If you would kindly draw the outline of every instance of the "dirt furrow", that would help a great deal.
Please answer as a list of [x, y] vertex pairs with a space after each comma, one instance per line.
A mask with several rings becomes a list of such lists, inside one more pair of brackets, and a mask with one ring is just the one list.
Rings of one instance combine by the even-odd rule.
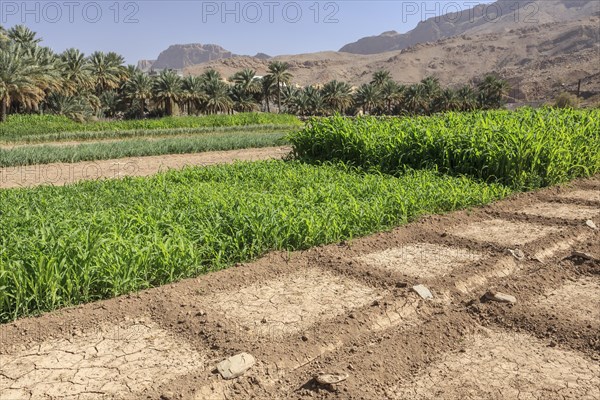
[[[269, 254], [254, 262], [127, 296], [62, 310], [0, 326], [0, 399], [9, 399], [299, 399], [310, 398], [337, 399], [596, 399], [600, 397], [600, 233], [584, 223], [589, 219], [600, 225], [599, 177], [531, 193], [521, 194], [485, 207], [438, 216], [429, 216], [392, 231], [300, 252]], [[214, 369], [221, 360], [241, 352], [252, 353], [257, 363], [237, 379], [225, 380]], [[314, 377], [327, 371], [347, 378], [334, 386], [320, 383]], [[516, 303], [499, 303], [484, 295], [492, 289], [516, 297]], [[411, 288], [419, 283], [431, 291], [433, 298], [424, 300]]]
[[84, 180], [107, 179], [116, 179], [131, 176], [149, 176], [170, 169], [180, 169], [187, 166], [193, 166], [229, 163], [236, 161], [255, 161], [285, 157], [290, 152], [290, 148], [284, 147], [269, 147], [224, 151], [219, 151], [190, 154], [138, 157], [71, 163], [58, 163], [24, 166], [0, 168], [0, 189], [48, 185], [61, 186]]

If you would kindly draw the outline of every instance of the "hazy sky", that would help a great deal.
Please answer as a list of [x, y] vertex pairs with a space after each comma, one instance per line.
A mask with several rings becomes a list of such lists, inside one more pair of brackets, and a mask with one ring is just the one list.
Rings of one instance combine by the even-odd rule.
[[[197, 0], [179, 1], [152, 0], [132, 1], [99, 0], [93, 1], [62, 0], [47, 1], [0, 0], [0, 24], [6, 28], [22, 22], [34, 30], [44, 39], [43, 44], [59, 51], [75, 46], [88, 54], [94, 50], [115, 51], [125, 56], [128, 63], [135, 63], [140, 59], [153, 59], [171, 44], [196, 43], [215, 43], [235, 53], [253, 55], [259, 52], [275, 55], [303, 53], [338, 49], [343, 45], [365, 36], [376, 35], [389, 30], [404, 32], [414, 28], [420, 20], [457, 10], [466, 11], [478, 2], [468, 0], [410, 1], [406, 0], [378, 1], [345, 0], [341, 1], [201, 1]], [[488, 3], [493, 0], [480, 0], [479, 3]]]

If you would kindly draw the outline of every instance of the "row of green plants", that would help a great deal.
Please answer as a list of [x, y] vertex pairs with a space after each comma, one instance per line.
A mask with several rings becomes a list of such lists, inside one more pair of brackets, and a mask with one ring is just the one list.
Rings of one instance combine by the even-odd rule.
[[120, 131], [111, 130], [105, 131], [91, 131], [59, 132], [43, 134], [39, 134], [21, 135], [12, 139], [0, 136], [0, 146], [4, 146], [9, 147], [18, 145], [51, 143], [58, 144], [62, 142], [72, 141], [85, 142], [139, 138], [147, 138], [152, 139], [174, 137], [206, 135], [207, 134], [238, 133], [242, 134], [249, 133], [292, 132], [301, 129], [302, 125], [274, 124], [265, 124], [263, 125], [229, 126], [211, 127], [183, 128], [151, 129], [139, 129]]
[[200, 135], [157, 139], [135, 139], [104, 142], [84, 143], [76, 145], [59, 146], [53, 145], [20, 146], [9, 149], [0, 149], [0, 167], [8, 167], [43, 164], [58, 162], [72, 162], [115, 159], [127, 157], [136, 157], [178, 154], [188, 154], [212, 151], [222, 151], [252, 148], [259, 148], [286, 144], [285, 134], [280, 132], [231, 132], [227, 133], [213, 133]]
[[376, 174], [362, 174], [338, 165], [314, 166], [293, 161], [265, 161], [171, 171], [148, 178], [127, 178], [120, 180], [82, 182], [71, 186], [0, 190], [0, 284], [0, 322], [65, 306], [107, 298], [224, 268], [234, 263], [250, 260], [276, 249], [296, 250], [338, 241], [387, 229], [410, 221], [423, 214], [438, 213], [487, 203], [507, 195], [510, 190], [502, 186], [479, 183], [465, 177], [450, 177], [426, 170], [408, 172], [399, 177]]
[[428, 77], [421, 82], [410, 85], [399, 84], [393, 80], [389, 71], [383, 70], [375, 72], [371, 82], [355, 87], [348, 83], [335, 80], [323, 84], [317, 83], [301, 88], [294, 84], [289, 64], [272, 60], [265, 76], [257, 76], [255, 70], [244, 69], [229, 77], [223, 77], [218, 71], [211, 69], [199, 76], [183, 76], [172, 70], [146, 73], [133, 66], [126, 66], [122, 56], [113, 52], [95, 52], [87, 56], [77, 49], [69, 49], [59, 54], [42, 45], [35, 32], [22, 25], [17, 25], [5, 32], [0, 25], [0, 121], [4, 121], [9, 113], [33, 113], [40, 112], [64, 115], [80, 122], [96, 117], [137, 119], [164, 115], [187, 114], [191, 115], [259, 111], [269, 111], [285, 112], [301, 115], [355, 114], [359, 112], [373, 114], [431, 114], [435, 112], [497, 108], [502, 105], [508, 92], [507, 82], [490, 74], [474, 84], [455, 88], [442, 87], [436, 78]]
[[540, 109], [525, 108], [514, 112], [504, 111], [484, 111], [468, 113], [447, 113], [430, 117], [406, 118], [383, 118], [367, 117], [350, 119], [338, 116], [311, 120], [303, 130], [289, 135], [296, 157], [313, 162], [340, 161], [352, 166], [394, 174], [402, 174], [405, 169], [435, 168], [442, 173], [465, 175], [490, 182], [498, 182], [519, 190], [532, 189], [567, 181], [580, 176], [588, 176], [600, 172], [600, 109], [582, 110], [544, 108]]
[[[216, 128], [235, 127], [274, 126], [291, 128], [302, 126], [302, 122], [296, 116], [282, 114], [248, 113], [241, 113], [233, 115], [188, 116], [138, 120], [118, 120], [89, 122], [84, 124], [76, 122], [64, 116], [52, 115], [22, 115], [16, 114], [8, 116], [7, 120], [4, 124], [0, 124], [0, 141], [16, 141], [28, 139], [35, 141], [36, 137], [47, 138], [51, 140], [55, 138], [93, 138], [104, 137], [108, 138], [122, 136], [142, 134], [146, 131], [149, 136], [154, 133], [150, 131], [160, 131], [180, 129], [198, 130]], [[73, 135], [53, 135], [61, 133], [73, 133]], [[99, 134], [93, 135], [81, 135], [86, 132]]]

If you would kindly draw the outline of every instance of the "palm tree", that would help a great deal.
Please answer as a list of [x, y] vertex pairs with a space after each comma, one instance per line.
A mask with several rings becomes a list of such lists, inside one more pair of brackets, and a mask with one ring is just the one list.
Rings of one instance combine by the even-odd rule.
[[153, 90], [152, 80], [146, 73], [139, 71], [134, 73], [126, 82], [123, 87], [123, 92], [126, 99], [130, 101], [130, 105], [133, 109], [137, 104], [138, 114], [138, 118], [143, 118], [146, 105], [146, 101], [152, 98], [152, 88]]
[[174, 104], [179, 101], [182, 95], [182, 82], [180, 77], [172, 70], [163, 70], [153, 82], [153, 94], [156, 99], [164, 104], [165, 114], [171, 117], [174, 113]]
[[426, 114], [430, 114], [433, 100], [440, 95], [442, 89], [438, 78], [432, 77], [431, 76], [422, 80], [420, 84], [422, 88], [423, 96], [427, 103], [426, 107], [423, 107], [423, 112]]
[[230, 88], [230, 97], [234, 104], [234, 110], [241, 112], [251, 112], [257, 110], [258, 106], [251, 94], [247, 90], [242, 84], [236, 84]]
[[275, 81], [272, 75], [267, 75], [262, 78], [261, 82], [263, 98], [266, 104], [266, 111], [270, 113], [270, 100], [273, 93], [275, 89]]
[[25, 52], [20, 44], [11, 42], [3, 48], [0, 48], [0, 122], [4, 122], [6, 118], [11, 101], [17, 101], [27, 106], [34, 108], [44, 99], [45, 95], [44, 89], [48, 82], [52, 80], [51, 76], [46, 74], [45, 70], [37, 65], [34, 59]]
[[287, 85], [291, 81], [292, 75], [288, 72], [289, 64], [278, 61], [274, 61], [269, 64], [269, 75], [272, 81], [276, 83], [277, 100], [278, 108], [279, 112], [281, 112], [281, 91], [282, 85]]
[[201, 79], [205, 82], [213, 82], [219, 81], [223, 80], [221, 74], [217, 71], [213, 69], [210, 69], [206, 71], [201, 75]]
[[291, 113], [295, 113], [295, 103], [297, 98], [300, 94], [300, 90], [293, 86], [287, 86], [282, 89], [282, 103], [286, 112]]
[[92, 76], [95, 89], [97, 95], [100, 95], [102, 92], [115, 89], [119, 87], [123, 73], [122, 67], [119, 63], [120, 59], [113, 53], [106, 54], [98, 51], [91, 54], [89, 58], [89, 68]]
[[40, 43], [42, 39], [36, 37], [36, 33], [31, 30], [27, 27], [23, 25], [16, 25], [8, 30], [7, 37], [12, 41], [25, 47], [36, 46]]
[[477, 85], [479, 105], [483, 108], [486, 109], [498, 108], [502, 106], [504, 98], [508, 92], [509, 86], [507, 82], [493, 75], [488, 75]]
[[387, 82], [392, 81], [391, 75], [389, 71], [385, 70], [379, 70], [374, 73], [372, 79], [371, 84], [376, 86], [376, 87], [380, 88]]
[[382, 84], [380, 88], [382, 100], [386, 105], [386, 112], [391, 115], [395, 106], [401, 102], [405, 88], [405, 87], [391, 80], [387, 80]]
[[9, 41], [9, 40], [6, 29], [0, 25], [0, 47], [4, 47]]
[[469, 86], [465, 85], [458, 89], [456, 93], [457, 101], [459, 105], [459, 111], [474, 111], [477, 107], [477, 96], [474, 90]]
[[93, 81], [88, 64], [88, 61], [83, 53], [76, 49], [72, 48], [63, 52], [59, 57], [60, 63], [60, 67], [59, 67], [61, 75], [63, 92], [68, 95], [72, 95], [79, 91], [92, 89], [93, 85]]
[[205, 83], [202, 77], [194, 76], [186, 76], [182, 82], [182, 88], [183, 92], [182, 101], [184, 101], [187, 106], [187, 111], [190, 115], [193, 109], [197, 115], [199, 113], [201, 108], [201, 104], [206, 101], [205, 86], [204, 88]]
[[351, 106], [353, 101], [351, 92], [352, 88], [348, 83], [333, 80], [333, 81], [326, 83], [323, 87], [321, 92], [325, 103], [328, 107], [330, 109], [341, 114], [343, 114], [347, 108]]
[[428, 112], [429, 100], [426, 94], [424, 86], [420, 84], [414, 84], [407, 88], [404, 96], [405, 100], [404, 102], [407, 110], [408, 111], [413, 114], [425, 114]]
[[325, 103], [323, 98], [321, 94], [321, 91], [312, 86], [307, 86], [303, 91], [303, 97], [304, 95], [306, 100], [306, 104], [308, 107], [308, 112], [312, 115], [320, 115], [324, 114], [325, 110]]
[[233, 103], [229, 96], [229, 87], [225, 82], [218, 80], [210, 80], [204, 83], [204, 90], [206, 97], [203, 106], [205, 110], [208, 114], [215, 114], [219, 112], [227, 113], [233, 108]]
[[233, 82], [238, 85], [243, 89], [245, 93], [250, 94], [255, 94], [260, 92], [261, 88], [256, 77], [256, 72], [249, 68], [247, 68], [234, 74], [233, 78]]
[[56, 92], [49, 95], [47, 99], [47, 105], [48, 109], [51, 113], [66, 116], [71, 119], [81, 122], [83, 122], [94, 114], [95, 110], [89, 99], [84, 96], [78, 95], [66, 95]]
[[370, 112], [381, 104], [381, 93], [375, 85], [371, 84], [362, 84], [359, 88], [355, 95], [355, 104], [361, 108], [365, 114]]
[[431, 105], [431, 112], [437, 112], [456, 111], [460, 109], [460, 102], [455, 91], [449, 88], [447, 88], [442, 90], [438, 96], [432, 100]]

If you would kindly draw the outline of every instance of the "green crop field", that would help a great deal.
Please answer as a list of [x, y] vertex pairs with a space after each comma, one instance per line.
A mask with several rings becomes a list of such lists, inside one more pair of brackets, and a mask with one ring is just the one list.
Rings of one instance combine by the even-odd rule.
[[[406, 223], [424, 214], [440, 213], [488, 203], [519, 190], [528, 190], [600, 172], [600, 110], [520, 110], [516, 112], [496, 111], [411, 118], [314, 118], [303, 130], [287, 134], [298, 160], [245, 163], [170, 171], [146, 178], [82, 182], [71, 186], [0, 190], [0, 322], [65, 306], [107, 298], [224, 268], [236, 262], [251, 260], [273, 249], [295, 250], [365, 235]], [[221, 132], [190, 137], [98, 143], [52, 149], [48, 146], [15, 148], [0, 154], [0, 160], [7, 165], [47, 162], [54, 160], [72, 161], [162, 152], [186, 152], [242, 145], [254, 139], [253, 147], [280, 141], [283, 134]]]
[[289, 132], [301, 129], [302, 126], [286, 124], [281, 125], [275, 124], [264, 124], [260, 125], [227, 126], [215, 127], [175, 128], [159, 129], [139, 129], [119, 131], [115, 130], [101, 131], [79, 131], [71, 132], [39, 133], [22, 135], [12, 140], [0, 135], [0, 145], [42, 144], [49, 142], [54, 142], [77, 141], [83, 142], [90, 141], [115, 140], [137, 138], [164, 138], [182, 136], [196, 136], [210, 134], [239, 133], [260, 132], [258, 133], [279, 132]]
[[258, 148], [285, 144], [284, 133], [270, 132], [229, 132], [198, 135], [189, 137], [176, 137], [152, 140], [144, 139], [89, 143], [66, 146], [45, 145], [29, 146], [21, 146], [10, 149], [0, 149], [0, 167], [7, 167], [40, 164], [46, 164], [56, 162], [74, 162], [158, 155], [196, 153], [210, 151], [219, 151], [250, 148]]
[[340, 166], [313, 166], [296, 162], [271, 161], [187, 169], [169, 172], [146, 178], [85, 182], [65, 187], [41, 187], [30, 189], [0, 190], [0, 321], [7, 321], [26, 315], [139, 290], [226, 267], [236, 262], [252, 259], [274, 249], [300, 249], [368, 234], [403, 224], [425, 213], [439, 213], [486, 203], [507, 195], [510, 191], [502, 186], [479, 183], [464, 177], [451, 177], [424, 170], [408, 172], [399, 177], [357, 173]]
[[352, 119], [336, 117], [311, 120], [304, 130], [291, 134], [289, 138], [298, 157], [308, 161], [341, 161], [353, 166], [399, 175], [406, 168], [435, 168], [441, 172], [456, 175], [463, 174], [490, 182], [499, 182], [519, 190], [537, 188], [600, 172], [600, 110], [521, 109], [515, 112], [499, 111], [464, 113], [450, 113], [429, 117], [379, 119], [371, 117]]
[[14, 141], [26, 138], [31, 139], [37, 135], [45, 135], [70, 132], [113, 132], [136, 131], [159, 130], [189, 128], [224, 127], [256, 125], [277, 125], [302, 126], [301, 122], [297, 117], [283, 114], [245, 113], [231, 115], [188, 116], [168, 117], [157, 119], [129, 120], [119, 121], [102, 121], [83, 123], [73, 121], [64, 116], [44, 115], [10, 115], [5, 123], [0, 124], [0, 141]]

